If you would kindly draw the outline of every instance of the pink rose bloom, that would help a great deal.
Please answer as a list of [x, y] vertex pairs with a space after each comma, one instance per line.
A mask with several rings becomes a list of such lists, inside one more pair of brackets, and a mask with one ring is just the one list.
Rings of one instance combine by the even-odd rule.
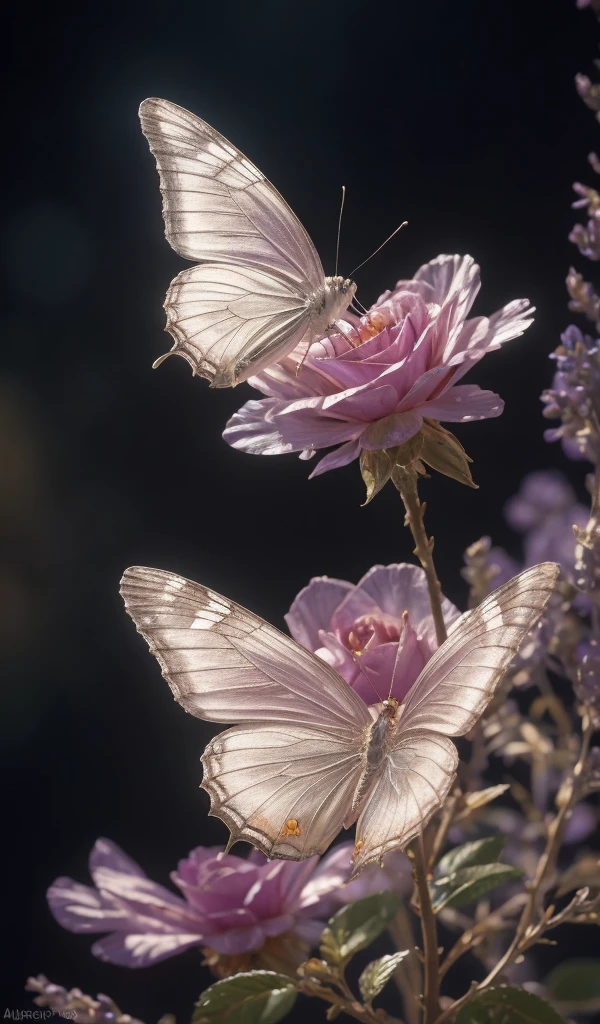
[[349, 313], [338, 324], [342, 333], [336, 333], [312, 345], [308, 352], [301, 346], [278, 363], [249, 379], [249, 383], [268, 397], [247, 402], [227, 423], [223, 436], [230, 445], [253, 454], [276, 454], [298, 451], [301, 458], [309, 458], [319, 449], [341, 445], [317, 464], [311, 476], [345, 465], [359, 456], [361, 449], [377, 450], [402, 444], [418, 432], [425, 417], [438, 421], [465, 422], [501, 415], [503, 403], [496, 393], [457, 383], [485, 353], [520, 335], [532, 321], [528, 300], [514, 300], [491, 316], [466, 319], [480, 287], [479, 268], [470, 256], [441, 255], [419, 269], [412, 280], [398, 282], [394, 290], [383, 293], [365, 317], [358, 318]]
[[[296, 598], [285, 618], [292, 637], [335, 668], [369, 706], [391, 696], [402, 701], [437, 647], [435, 628], [431, 613], [425, 572], [417, 566], [402, 563], [371, 568], [357, 585], [326, 577], [313, 578]], [[444, 597], [442, 609], [447, 628], [459, 617], [460, 611]]]
[[268, 861], [263, 854], [253, 850], [247, 858], [222, 853], [220, 847], [198, 847], [180, 862], [171, 876], [184, 898], [148, 878], [139, 866], [109, 840], [99, 838], [92, 850], [89, 865], [95, 887], [84, 886], [68, 878], [56, 879], [46, 894], [54, 917], [64, 928], [77, 933], [109, 933], [95, 943], [91, 951], [100, 959], [128, 967], [147, 966], [196, 946], [209, 948], [227, 974], [227, 957], [235, 957], [234, 970], [245, 969], [239, 958], [267, 952], [271, 938], [277, 940], [275, 948], [284, 960], [284, 947], [298, 962], [289, 964], [292, 971], [318, 942], [330, 912], [330, 895], [346, 883], [351, 868], [352, 842], [344, 843], [320, 859], [316, 856], [300, 862]]

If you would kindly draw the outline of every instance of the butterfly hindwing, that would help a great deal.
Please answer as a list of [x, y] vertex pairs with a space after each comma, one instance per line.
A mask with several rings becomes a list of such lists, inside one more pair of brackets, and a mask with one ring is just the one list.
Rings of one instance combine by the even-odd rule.
[[226, 264], [206, 263], [184, 270], [171, 282], [165, 303], [168, 330], [175, 340], [172, 350], [155, 361], [155, 367], [174, 352], [183, 356], [191, 366], [193, 371], [209, 379], [214, 387], [228, 386], [269, 364], [283, 346], [299, 344], [310, 325], [310, 311], [300, 294], [291, 292], [289, 286], [280, 278], [254, 268], [231, 266]]
[[231, 841], [244, 840], [253, 844], [268, 856], [297, 860], [325, 851], [340, 830], [362, 772], [362, 736], [360, 730], [347, 729], [346, 734], [296, 725], [288, 728], [284, 723], [264, 725], [253, 723], [247, 726], [240, 725], [221, 733], [209, 743], [202, 757], [203, 769], [202, 787], [210, 794], [211, 812], [225, 822], [231, 831]]

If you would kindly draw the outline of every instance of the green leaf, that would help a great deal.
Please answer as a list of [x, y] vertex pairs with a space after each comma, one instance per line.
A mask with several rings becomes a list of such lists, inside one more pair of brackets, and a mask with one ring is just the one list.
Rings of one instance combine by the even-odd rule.
[[406, 950], [390, 955], [386, 955], [370, 963], [364, 970], [359, 979], [359, 987], [364, 1003], [370, 1005], [375, 997], [381, 992], [394, 973], [397, 967], [408, 954], [410, 950]]
[[268, 971], [254, 971], [246, 973], [241, 973], [215, 983], [202, 994], [192, 1017], [192, 1024], [276, 1024], [290, 1011], [296, 1001], [297, 991], [293, 981], [288, 976]]
[[433, 908], [437, 912], [446, 906], [461, 907], [473, 902], [493, 889], [505, 883], [522, 877], [523, 872], [519, 869], [506, 865], [497, 863], [476, 865], [459, 869], [451, 874], [440, 878], [430, 883]]
[[549, 996], [562, 1012], [566, 1014], [590, 1014], [600, 1010], [600, 959], [582, 958], [564, 961], [551, 971], [544, 983]]
[[481, 840], [466, 843], [451, 850], [440, 860], [436, 870], [436, 876], [440, 877], [449, 875], [461, 868], [492, 863], [497, 861], [506, 843], [506, 836], [499, 834]]
[[475, 994], [459, 1011], [456, 1017], [456, 1024], [564, 1024], [563, 1020], [552, 1006], [538, 996], [524, 990], [507, 986], [499, 986]]
[[345, 965], [355, 953], [366, 947], [379, 936], [393, 919], [400, 904], [400, 898], [392, 891], [384, 891], [354, 902], [341, 909], [331, 918], [323, 934], [320, 948], [321, 956], [329, 963], [336, 966]]
[[420, 455], [421, 460], [435, 470], [476, 490], [477, 486], [472, 479], [469, 464], [472, 460], [467, 455], [459, 441], [452, 433], [441, 426], [437, 421], [425, 419], [421, 430], [424, 440]]

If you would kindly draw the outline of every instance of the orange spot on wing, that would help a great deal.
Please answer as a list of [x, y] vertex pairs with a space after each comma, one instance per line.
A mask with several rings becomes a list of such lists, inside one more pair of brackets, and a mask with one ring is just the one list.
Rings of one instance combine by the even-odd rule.
[[281, 838], [290, 837], [296, 837], [300, 836], [301, 832], [297, 819], [288, 819], [285, 824], [281, 832]]
[[353, 856], [353, 861], [357, 858], [364, 845], [364, 840], [358, 840], [355, 845]]

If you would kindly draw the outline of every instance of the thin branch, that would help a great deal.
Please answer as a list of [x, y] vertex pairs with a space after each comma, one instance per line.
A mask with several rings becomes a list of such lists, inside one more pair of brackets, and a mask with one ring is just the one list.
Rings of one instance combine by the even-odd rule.
[[418, 557], [426, 576], [432, 615], [434, 620], [438, 645], [445, 641], [447, 633], [443, 616], [441, 598], [441, 589], [434, 565], [432, 553], [434, 543], [433, 538], [428, 538], [424, 524], [425, 503], [421, 503], [418, 495], [417, 476], [416, 471], [411, 467], [404, 469], [397, 466], [394, 472], [393, 481], [400, 494], [406, 510], [406, 523], [410, 528], [415, 544], [414, 554]]
[[413, 844], [412, 849], [415, 881], [418, 895], [423, 944], [424, 962], [424, 990], [425, 1011], [424, 1024], [433, 1024], [440, 1012], [439, 999], [440, 980], [439, 975], [439, 963], [437, 925], [431, 901], [427, 878], [427, 865], [422, 834]]

